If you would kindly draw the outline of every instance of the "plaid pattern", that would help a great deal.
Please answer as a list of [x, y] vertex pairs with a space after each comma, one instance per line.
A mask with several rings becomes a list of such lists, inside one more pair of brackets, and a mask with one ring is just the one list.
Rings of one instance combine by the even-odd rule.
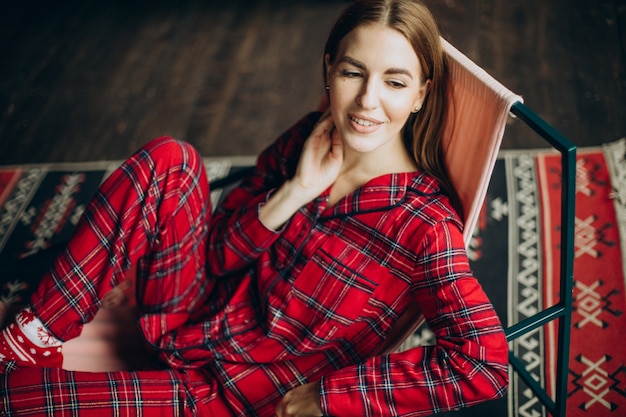
[[[120, 282], [131, 264], [138, 263], [138, 304], [146, 318], [158, 313], [162, 320], [161, 330], [167, 332], [184, 322], [193, 310], [205, 301], [209, 283], [204, 272], [206, 253], [206, 236], [210, 211], [207, 180], [202, 160], [194, 149], [187, 144], [165, 137], [153, 141], [129, 159], [104, 182], [88, 207], [64, 253], [56, 260], [49, 274], [43, 278], [31, 300], [32, 308], [57, 338], [67, 340], [80, 334], [82, 324], [91, 320], [101, 305], [102, 297]], [[195, 415], [194, 386], [207, 386], [206, 374], [175, 371], [152, 371], [91, 374], [56, 370], [20, 369], [13, 371], [10, 363], [5, 363], [0, 388], [2, 398], [2, 415], [31, 415], [35, 416], [80, 415]]]
[[67, 340], [79, 335], [83, 324], [91, 320], [100, 307], [103, 295], [119, 284], [132, 264], [138, 264], [137, 288], [138, 305], [145, 317], [160, 316], [161, 326], [158, 331], [164, 333], [171, 332], [179, 325], [205, 300], [209, 285], [204, 272], [206, 257], [206, 236], [210, 213], [210, 204], [208, 182], [202, 159], [190, 145], [165, 137], [153, 141], [138, 152], [107, 178], [87, 208], [66, 250], [55, 262], [49, 277], [45, 277], [30, 301], [34, 311], [58, 339]]
[[[199, 415], [271, 416], [281, 396], [295, 386], [322, 378], [322, 405], [326, 415], [423, 415], [456, 408], [503, 395], [507, 380], [507, 345], [496, 314], [468, 267], [459, 221], [433, 179], [422, 173], [392, 174], [376, 178], [331, 208], [326, 205], [329, 190], [298, 211], [280, 231], [267, 230], [258, 219], [258, 209], [281, 183], [293, 175], [303, 143], [320, 114], [310, 114], [259, 156], [256, 173], [230, 194], [212, 217], [206, 239], [203, 226], [207, 224], [207, 186], [194, 175], [185, 181], [181, 173], [196, 164], [170, 162], [163, 166], [153, 151], [139, 153], [107, 183], [87, 213], [84, 223], [86, 238], [80, 236], [56, 265], [51, 281], [34, 296], [34, 308], [56, 336], [66, 338], [75, 335], [80, 322], [93, 316], [102, 294], [117, 282], [129, 264], [141, 257], [143, 266], [138, 277], [142, 331], [158, 356], [174, 370], [197, 376], [185, 386], [197, 401]], [[438, 339], [437, 345], [381, 356], [378, 352], [404, 311], [411, 305], [418, 304]]]
[[194, 415], [194, 400], [184, 386], [182, 375], [172, 370], [141, 372], [119, 372], [103, 373], [73, 372], [51, 368], [24, 368], [9, 374], [9, 378], [3, 381], [0, 390], [4, 395], [2, 415], [7, 416], [91, 417], [95, 416], [172, 417], [181, 417]]

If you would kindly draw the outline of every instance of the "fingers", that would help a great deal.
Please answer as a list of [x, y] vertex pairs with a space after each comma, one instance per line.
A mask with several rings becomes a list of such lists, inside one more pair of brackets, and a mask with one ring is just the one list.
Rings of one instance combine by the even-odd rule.
[[325, 155], [326, 153], [331, 152], [336, 140], [340, 140], [340, 138], [336, 138], [334, 124], [332, 117], [327, 117], [323, 119], [320, 119], [309, 136], [309, 137], [305, 143], [305, 153], [307, 149], [321, 156]]
[[325, 119], [330, 117], [331, 115], [331, 111], [329, 107], [321, 116], [319, 120], [320, 121], [324, 120]]
[[277, 417], [292, 417], [293, 415], [289, 413], [288, 413], [287, 409], [288, 405], [288, 402], [284, 397], [277, 406], [275, 410], [275, 412]]
[[319, 382], [314, 382], [303, 385], [292, 390], [286, 393], [282, 400], [277, 404], [275, 411], [277, 417], [320, 417], [323, 415], [320, 404], [320, 397], [319, 393], [320, 387]]
[[333, 128], [330, 133], [331, 137], [331, 152], [333, 155], [342, 156], [343, 154], [343, 142], [340, 135], [334, 127], [334, 125], [333, 124]]
[[339, 134], [336, 133], [332, 117], [327, 117], [320, 120], [305, 142], [296, 170], [293, 181], [302, 191], [301, 195], [311, 196], [312, 199], [319, 195], [331, 185], [336, 179], [341, 167], [343, 160], [343, 144]]
[[331, 118], [330, 113], [324, 115], [318, 120], [312, 133], [312, 135], [317, 135], [325, 133], [329, 133], [330, 136], [334, 128], [334, 125], [332, 117]]

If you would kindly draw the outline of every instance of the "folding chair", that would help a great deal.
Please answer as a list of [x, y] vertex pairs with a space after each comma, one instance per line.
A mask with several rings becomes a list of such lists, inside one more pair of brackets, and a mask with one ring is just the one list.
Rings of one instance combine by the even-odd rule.
[[[554, 320], [559, 320], [558, 335], [557, 382], [553, 399], [525, 368], [523, 362], [511, 352], [510, 364], [550, 413], [555, 417], [564, 417], [566, 409], [570, 332], [572, 305], [574, 237], [574, 208], [576, 149], [573, 144], [545, 122], [524, 104], [521, 97], [511, 92], [446, 41], [442, 40], [449, 62], [451, 81], [450, 97], [451, 105], [445, 125], [446, 157], [452, 180], [461, 198], [465, 214], [465, 225], [464, 238], [468, 245], [479, 214], [495, 164], [508, 117], [511, 113], [520, 119], [561, 153], [562, 173], [561, 210], [560, 299], [558, 303], [506, 329], [507, 340], [512, 341]], [[65, 345], [64, 352], [67, 367], [74, 369], [106, 370], [125, 367], [123, 360], [100, 357], [84, 359], [80, 357], [86, 339], [98, 338], [98, 320], [111, 322], [104, 328], [111, 332], [116, 320], [132, 319], [134, 313], [126, 305], [118, 316], [111, 312], [85, 326], [84, 334]], [[417, 308], [408, 312], [401, 322], [403, 326], [384, 346], [385, 351], [392, 351], [422, 323], [423, 319]], [[248, 167], [226, 178], [213, 181], [211, 185], [212, 189], [228, 186], [252, 170]], [[132, 340], [131, 335], [124, 334], [123, 338]], [[108, 352], [110, 357], [120, 352]]]
[[467, 244], [477, 220], [495, 163], [509, 112], [518, 118], [560, 152], [562, 170], [561, 215], [560, 290], [558, 303], [506, 329], [507, 340], [512, 341], [554, 320], [558, 320], [558, 345], [554, 399], [526, 369], [523, 362], [510, 351], [509, 358], [512, 367], [553, 417], [565, 417], [566, 411], [573, 282], [576, 149], [572, 143], [525, 105], [520, 97], [511, 92], [446, 41], [442, 40], [449, 62], [453, 87], [451, 93], [453, 101], [453, 110], [448, 116], [445, 133], [447, 142], [446, 155], [451, 177], [460, 195], [466, 215], [464, 236]]

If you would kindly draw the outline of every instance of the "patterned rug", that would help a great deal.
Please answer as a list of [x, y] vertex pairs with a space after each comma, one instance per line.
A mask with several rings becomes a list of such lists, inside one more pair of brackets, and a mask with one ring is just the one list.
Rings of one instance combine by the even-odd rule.
[[[574, 307], [569, 368], [568, 416], [626, 416], [626, 351], [624, 347], [626, 319], [623, 313], [626, 305], [625, 287], [626, 209], [626, 138], [598, 148], [579, 149], [577, 164]], [[493, 302], [504, 324], [511, 325], [555, 303], [558, 290], [560, 156], [550, 150], [504, 151], [499, 155], [486, 200], [469, 251], [473, 268]], [[118, 163], [114, 161], [101, 163], [0, 167], [0, 298], [15, 305], [22, 303], [36, 284], [38, 278], [70, 235], [87, 202], [101, 182]], [[555, 326], [547, 325], [517, 340], [511, 346], [530, 372], [551, 391], [554, 387], [554, 369], [556, 354]], [[503, 399], [448, 415], [461, 416], [477, 416], [481, 415], [535, 417], [548, 415], [535, 397], [520, 379], [513, 375], [508, 395]], [[224, 159], [205, 159], [210, 179], [219, 178], [252, 161], [250, 157]], [[432, 333], [422, 327], [403, 347], [432, 341]], [[215, 191], [211, 197], [217, 202], [221, 194]]]
[[[570, 351], [567, 416], [626, 416], [626, 350], [624, 346], [626, 319], [623, 313], [626, 304], [624, 255], [626, 246], [626, 140], [620, 140], [599, 149], [579, 149], [577, 153], [574, 274], [575, 282]], [[512, 325], [558, 302], [559, 279], [561, 183], [560, 154], [535, 150], [535, 152], [504, 152], [497, 162], [484, 207], [475, 231], [470, 253], [475, 273], [483, 283], [505, 324]], [[538, 381], [545, 381], [549, 392], [554, 392], [557, 347], [555, 322], [524, 336], [512, 343], [512, 349]], [[498, 412], [489, 405], [492, 415], [532, 416], [547, 415], [536, 398], [519, 378], [513, 376], [508, 395]]]

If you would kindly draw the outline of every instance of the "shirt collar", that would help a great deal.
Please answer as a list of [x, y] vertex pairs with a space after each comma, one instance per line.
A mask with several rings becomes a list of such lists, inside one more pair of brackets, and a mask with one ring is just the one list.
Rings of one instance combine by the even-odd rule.
[[332, 207], [326, 207], [330, 188], [317, 199], [318, 209], [321, 213], [321, 218], [328, 218], [384, 210], [391, 208], [400, 204], [406, 199], [408, 193], [412, 193], [424, 195], [435, 195], [440, 193], [440, 188], [434, 178], [422, 172], [407, 172], [386, 174], [372, 179], [364, 185], [340, 200]]

